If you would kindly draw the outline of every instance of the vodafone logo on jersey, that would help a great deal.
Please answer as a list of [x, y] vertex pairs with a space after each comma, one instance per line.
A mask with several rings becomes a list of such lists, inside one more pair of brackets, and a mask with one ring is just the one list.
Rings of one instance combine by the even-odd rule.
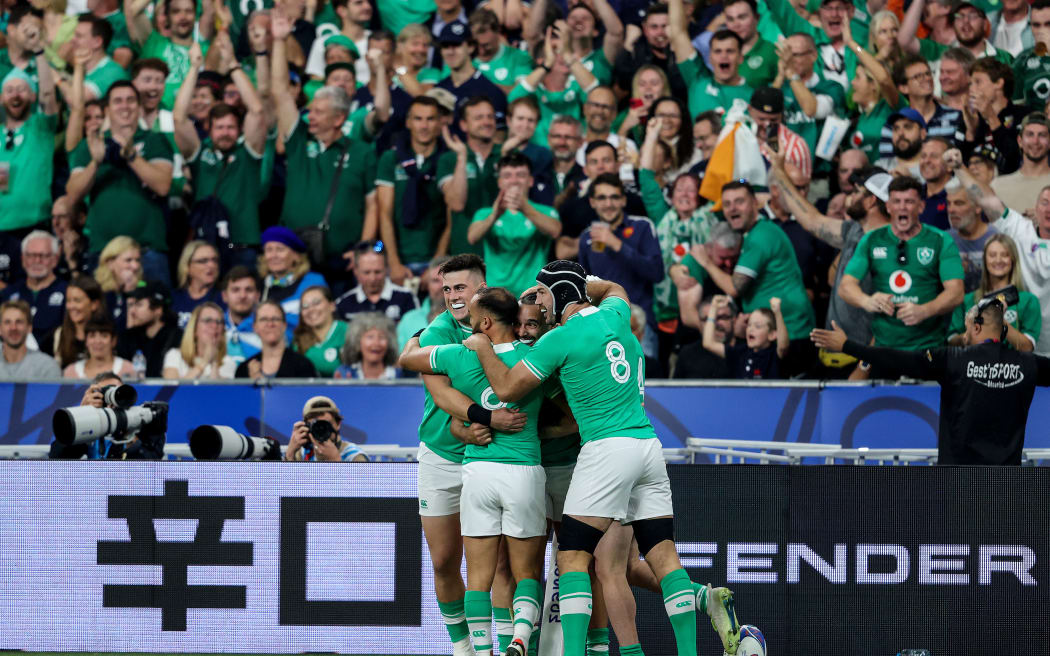
[[909, 273], [903, 269], [899, 269], [890, 274], [889, 281], [890, 290], [897, 294], [903, 294], [910, 290], [912, 286], [912, 279]]

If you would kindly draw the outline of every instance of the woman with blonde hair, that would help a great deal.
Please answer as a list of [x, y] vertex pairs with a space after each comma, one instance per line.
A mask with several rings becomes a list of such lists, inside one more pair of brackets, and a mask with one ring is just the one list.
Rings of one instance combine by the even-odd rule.
[[642, 125], [652, 112], [654, 103], [659, 99], [671, 96], [671, 88], [669, 80], [665, 72], [655, 64], [644, 64], [638, 68], [632, 79], [631, 106], [619, 114], [613, 122], [612, 127], [620, 136], [632, 136], [637, 144], [644, 140], [644, 136], [638, 128]]
[[217, 287], [220, 270], [220, 260], [218, 250], [210, 243], [200, 240], [195, 240], [188, 243], [183, 249], [178, 262], [177, 277], [179, 288], [172, 293], [171, 307], [178, 319], [178, 328], [185, 329], [192, 313], [198, 305], [208, 302], [224, 307], [221, 291]]
[[433, 39], [430, 30], [422, 24], [410, 23], [404, 27], [398, 35], [395, 50], [395, 67], [400, 71], [396, 78], [411, 96], [420, 96], [431, 88], [443, 77], [440, 70], [427, 66], [429, 54]]
[[202, 302], [192, 312], [178, 348], [172, 348], [165, 354], [163, 368], [163, 377], [167, 379], [233, 379], [238, 364], [226, 352], [224, 311], [216, 303]]
[[898, 35], [900, 28], [900, 20], [896, 14], [889, 10], [881, 10], [872, 17], [868, 34], [867, 47], [868, 51], [875, 54], [876, 58], [892, 70], [902, 59], [903, 51], [898, 41]]
[[301, 300], [299, 325], [295, 328], [293, 336], [293, 346], [296, 351], [304, 355], [314, 364], [319, 376], [332, 377], [340, 364], [340, 349], [344, 345], [348, 326], [346, 322], [335, 318], [336, 307], [330, 289], [322, 286], [313, 286], [304, 291]]
[[277, 302], [283, 310], [288, 326], [293, 328], [299, 324], [300, 300], [304, 291], [313, 286], [327, 286], [325, 279], [319, 274], [310, 271], [310, 262], [306, 252], [306, 246], [292, 230], [282, 226], [274, 226], [267, 229], [262, 233], [261, 240], [263, 251], [259, 266], [259, 274], [263, 281], [262, 301], [270, 300]]
[[980, 283], [974, 291], [966, 294], [962, 304], [955, 308], [952, 315], [949, 344], [962, 345], [965, 332], [965, 315], [968, 310], [990, 293], [1012, 286], [1018, 290], [1018, 303], [1007, 306], [1004, 316], [1008, 329], [1006, 341], [1018, 351], [1033, 351], [1042, 329], [1042, 317], [1039, 299], [1025, 289], [1020, 269], [1018, 249], [1012, 238], [1005, 234], [997, 233], [988, 238], [983, 248], [983, 270]]
[[852, 37], [849, 21], [843, 21], [843, 37], [847, 48], [856, 52], [859, 63], [851, 83], [852, 100], [856, 107], [858, 113], [849, 142], [844, 148], [858, 148], [863, 150], [870, 161], [875, 162], [879, 157], [878, 147], [883, 127], [891, 114], [903, 107], [904, 103], [886, 65], [872, 54], [858, 45]]
[[143, 282], [143, 272], [141, 260], [142, 249], [136, 240], [127, 236], [119, 236], [110, 240], [100, 253], [98, 265], [93, 275], [104, 293], [111, 318], [116, 326], [118, 333], [122, 333], [126, 326], [126, 307], [128, 294]]
[[375, 312], [357, 314], [350, 323], [345, 344], [342, 351], [342, 364], [335, 374], [335, 378], [390, 380], [402, 377], [402, 372], [394, 366], [398, 358], [397, 340], [394, 322], [383, 314]]

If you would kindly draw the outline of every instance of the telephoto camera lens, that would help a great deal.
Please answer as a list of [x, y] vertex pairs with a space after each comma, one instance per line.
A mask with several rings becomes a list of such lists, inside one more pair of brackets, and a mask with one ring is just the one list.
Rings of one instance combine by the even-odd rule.
[[331, 440], [335, 432], [334, 428], [329, 421], [321, 419], [317, 419], [309, 423], [309, 434], [315, 441], [320, 442]]
[[228, 426], [214, 425], [201, 425], [192, 431], [189, 438], [190, 449], [194, 458], [200, 460], [255, 460], [266, 459], [275, 460], [280, 458], [280, 444], [272, 437], [247, 436]]
[[137, 392], [135, 388], [129, 385], [124, 384], [120, 385], [109, 385], [101, 388], [104, 405], [125, 409], [129, 408], [135, 404], [137, 400]]

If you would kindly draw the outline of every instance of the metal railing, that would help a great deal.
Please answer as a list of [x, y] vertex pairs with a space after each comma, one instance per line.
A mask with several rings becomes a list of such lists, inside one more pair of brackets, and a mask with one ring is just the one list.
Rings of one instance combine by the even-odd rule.
[[[788, 465], [821, 464], [883, 465], [894, 466], [915, 464], [930, 465], [937, 463], [937, 449], [923, 448], [847, 448], [834, 444], [797, 443], [689, 437], [685, 448], [663, 448], [665, 459], [671, 464], [695, 464], [699, 455], [709, 456], [715, 464], [784, 464]], [[372, 462], [415, 462], [418, 448], [389, 444], [366, 444], [364, 450]], [[49, 445], [0, 445], [0, 459], [47, 459], [49, 451]], [[1022, 451], [1022, 464], [1032, 466], [1050, 465], [1050, 448], [1033, 448]], [[176, 460], [193, 460], [187, 443], [170, 443], [165, 446], [166, 457]]]

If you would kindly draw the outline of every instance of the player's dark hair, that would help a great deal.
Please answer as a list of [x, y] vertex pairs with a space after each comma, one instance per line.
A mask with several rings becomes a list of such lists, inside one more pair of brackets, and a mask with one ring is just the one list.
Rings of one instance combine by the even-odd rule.
[[623, 184], [618, 174], [614, 173], [605, 173], [598, 176], [591, 184], [588, 189], [587, 195], [588, 199], [593, 199], [596, 193], [596, 188], [600, 185], [606, 185], [615, 187], [622, 195], [624, 192]]
[[477, 291], [477, 306], [501, 324], [507, 327], [512, 327], [518, 323], [519, 306], [516, 298], [507, 290], [501, 287], [483, 287]]
[[78, 23], [87, 23], [91, 25], [91, 37], [102, 38], [102, 49], [107, 50], [114, 34], [114, 30], [111, 24], [107, 20], [97, 17], [92, 14], [83, 14], [78, 17]]
[[743, 41], [739, 35], [728, 29], [720, 29], [714, 33], [711, 39], [712, 45], [715, 41], [734, 40], [737, 44], [739, 49], [742, 51], [743, 47]]
[[538, 305], [538, 297], [536, 292], [531, 292], [524, 295], [520, 298], [519, 305]]
[[242, 265], [237, 265], [230, 269], [221, 282], [220, 289], [225, 290], [233, 283], [250, 277], [258, 290], [260, 286], [259, 280], [255, 272], [249, 267]]
[[993, 58], [988, 57], [984, 57], [976, 60], [971, 68], [970, 73], [972, 75], [980, 72], [986, 74], [993, 83], [1003, 81], [1003, 85], [1002, 92], [1007, 99], [1012, 98], [1014, 87], [1014, 75], [1010, 66]]
[[477, 273], [484, 279], [486, 275], [486, 268], [484, 260], [478, 255], [470, 253], [457, 254], [439, 267], [439, 274], [443, 276], [453, 272], [464, 271], [472, 271]]
[[925, 191], [922, 183], [909, 175], [902, 175], [893, 178], [888, 187], [888, 192], [891, 194], [896, 191], [902, 191], [915, 190], [920, 199], [925, 199]]
[[505, 168], [518, 168], [523, 167], [527, 168], [531, 176], [533, 169], [532, 162], [525, 154], [519, 151], [511, 151], [501, 157], [497, 164], [497, 172]]

